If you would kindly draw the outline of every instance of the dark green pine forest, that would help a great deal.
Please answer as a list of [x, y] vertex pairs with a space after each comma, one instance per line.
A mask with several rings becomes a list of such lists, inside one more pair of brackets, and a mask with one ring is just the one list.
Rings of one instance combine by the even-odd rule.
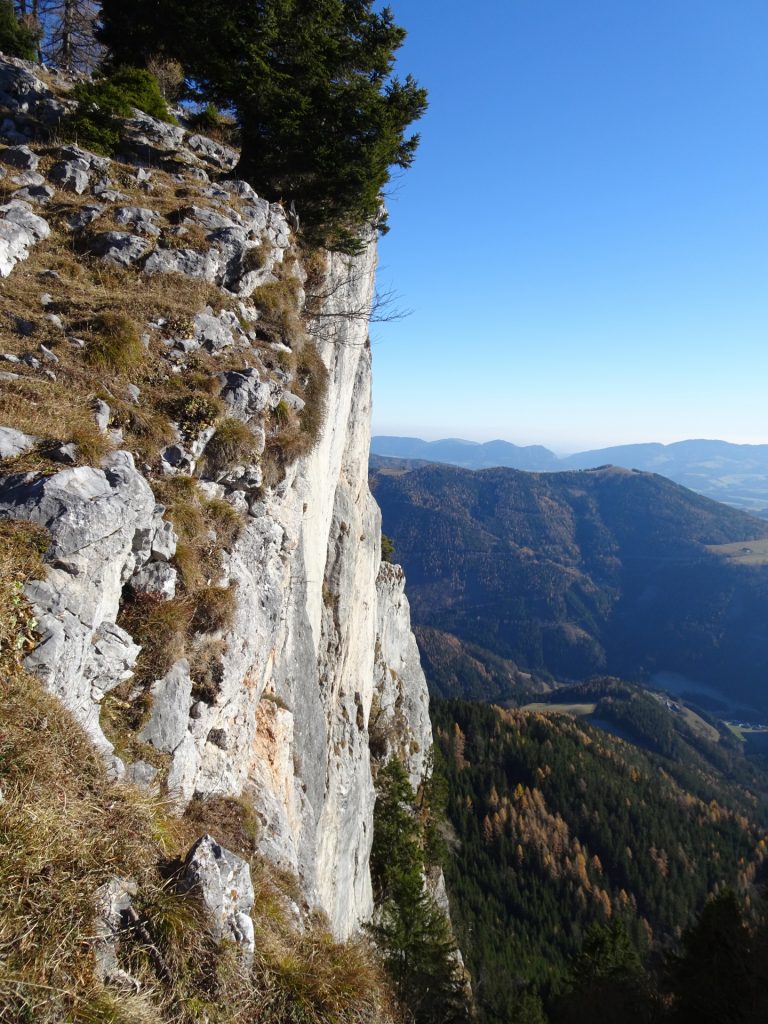
[[[594, 991], [576, 1017], [568, 1017], [565, 1008], [580, 1005], [573, 994], [584, 977], [584, 962], [602, 945], [624, 944], [635, 969], [618, 986], [626, 995], [641, 977], [649, 992], [648, 1013], [669, 1013], [678, 1003], [663, 1000], [663, 970], [651, 979], [642, 964], [672, 965], [670, 958], [705, 907], [707, 896], [735, 888], [748, 911], [755, 911], [754, 888], [762, 880], [766, 853], [766, 811], [754, 786], [730, 781], [703, 757], [687, 756], [682, 748], [669, 756], [645, 750], [564, 715], [549, 715], [458, 701], [434, 701], [433, 714], [436, 746], [447, 785], [445, 868], [455, 927], [472, 977], [481, 1020], [493, 1024], [522, 1020], [588, 1020], [587, 1007], [600, 1001]], [[613, 953], [602, 950], [596, 961], [606, 967]]]

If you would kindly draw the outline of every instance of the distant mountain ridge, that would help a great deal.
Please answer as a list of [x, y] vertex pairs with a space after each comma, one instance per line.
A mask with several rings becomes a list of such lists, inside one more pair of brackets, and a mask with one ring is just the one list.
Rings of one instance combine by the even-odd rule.
[[[583, 679], [605, 672], [634, 680], [671, 672], [712, 686], [725, 696], [768, 710], [768, 522], [696, 494], [659, 475], [614, 468], [556, 473], [528, 473], [505, 468], [474, 471], [434, 463], [406, 472], [393, 465], [371, 473], [371, 486], [382, 511], [384, 532], [394, 540], [396, 558], [405, 568], [414, 623], [418, 626], [427, 672], [438, 692], [501, 699], [519, 686], [527, 690], [546, 680]], [[446, 644], [445, 633], [461, 642]]]
[[646, 443], [616, 446], [582, 452], [561, 458], [542, 445], [520, 446], [499, 439], [482, 443], [453, 438], [428, 442], [413, 437], [374, 436], [371, 443], [371, 455], [452, 464], [471, 470], [501, 467], [537, 472], [556, 472], [574, 469], [588, 469], [607, 464], [657, 473], [715, 500], [761, 514], [768, 509], [768, 445], [739, 445], [717, 440], [693, 439], [668, 444]]

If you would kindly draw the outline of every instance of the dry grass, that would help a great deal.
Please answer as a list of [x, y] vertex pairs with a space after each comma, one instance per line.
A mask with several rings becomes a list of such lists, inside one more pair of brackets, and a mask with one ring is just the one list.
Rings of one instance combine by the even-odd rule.
[[199, 488], [195, 479], [184, 474], [157, 481], [154, 488], [156, 496], [166, 507], [166, 515], [173, 524], [179, 539], [175, 562], [180, 571], [183, 588], [188, 593], [217, 582], [221, 574], [221, 551], [232, 546], [244, 524], [243, 516], [224, 500], [207, 498]]
[[210, 831], [226, 848], [247, 859], [254, 856], [259, 830], [259, 821], [252, 807], [244, 797], [235, 798], [231, 797], [212, 796], [204, 799], [196, 798], [191, 801], [184, 813], [184, 818], [198, 832]]
[[[29, 259], [0, 283], [0, 350], [16, 355], [36, 354], [43, 343], [59, 358], [52, 366], [55, 381], [21, 364], [7, 365], [20, 375], [19, 381], [3, 382], [0, 392], [0, 420], [51, 442], [77, 441], [83, 449], [80, 462], [96, 462], [108, 444], [97, 436], [92, 409], [95, 397], [106, 399], [112, 409], [114, 425], [124, 429], [126, 446], [144, 462], [156, 463], [159, 449], [173, 438], [167, 403], [187, 396], [187, 381], [169, 372], [156, 331], [147, 351], [140, 342], [138, 326], [160, 317], [172, 321], [189, 320], [189, 313], [212, 301], [218, 309], [228, 304], [218, 289], [183, 278], [143, 278], [134, 272], [108, 267], [101, 262], [78, 256], [67, 240], [58, 234], [34, 249]], [[86, 340], [85, 349], [66, 342], [63, 332], [46, 321], [39, 295], [46, 291], [52, 294], [66, 333]], [[141, 406], [128, 402], [124, 386], [128, 381], [141, 387]], [[223, 363], [203, 355], [198, 361], [212, 379]], [[17, 311], [23, 308], [31, 336], [21, 335], [16, 329]], [[61, 281], [49, 281], [40, 274], [50, 268], [61, 275]], [[37, 462], [46, 462], [44, 451]]]
[[162, 677], [178, 659], [186, 654], [186, 640], [189, 633], [195, 608], [188, 596], [164, 601], [149, 595], [137, 594], [124, 601], [120, 611], [119, 622], [142, 648], [136, 667], [135, 683], [143, 685]]
[[[133, 787], [111, 783], [95, 750], [67, 711], [19, 666], [23, 650], [5, 642], [0, 648], [3, 699], [0, 705], [0, 1021], [5, 1024], [203, 1024], [378, 1024], [395, 1020], [386, 983], [369, 948], [357, 943], [336, 943], [319, 921], [299, 936], [292, 925], [286, 902], [300, 897], [296, 880], [253, 855], [257, 821], [247, 801], [219, 798], [193, 802], [184, 818], [175, 818], [168, 804]], [[259, 943], [253, 969], [247, 970], [231, 945], [214, 945], [197, 897], [179, 892], [177, 877], [185, 852], [203, 832], [210, 832], [250, 860], [256, 895], [254, 921]], [[121, 966], [140, 982], [140, 991], [107, 988], [96, 976], [93, 952], [95, 891], [113, 876], [134, 879], [138, 891], [132, 902], [139, 925], [124, 930], [117, 950]], [[22, 524], [2, 524], [0, 555], [0, 637], [10, 637], [19, 616], [18, 582], [42, 572], [40, 533]]]
[[300, 343], [304, 335], [304, 328], [298, 307], [299, 281], [288, 273], [284, 266], [281, 270], [282, 276], [279, 280], [265, 284], [254, 291], [252, 301], [261, 314], [259, 326], [272, 340], [279, 341], [291, 347]]
[[207, 634], [223, 632], [232, 622], [235, 613], [237, 601], [236, 596], [236, 589], [233, 584], [228, 586], [210, 586], [198, 589], [194, 595], [194, 610], [191, 626], [196, 633]]
[[310, 453], [318, 442], [326, 414], [326, 401], [329, 377], [328, 371], [316, 347], [310, 340], [305, 338], [301, 346], [293, 355], [295, 376], [293, 385], [294, 393], [305, 401], [304, 407], [298, 414], [285, 402], [279, 403], [273, 413], [271, 428], [267, 434], [266, 447], [262, 462], [264, 481], [267, 486], [274, 486], [282, 480], [287, 466]]
[[126, 314], [115, 312], [105, 312], [95, 319], [89, 330], [90, 337], [85, 349], [85, 355], [88, 362], [100, 369], [110, 371], [116, 374], [126, 373], [139, 367], [145, 359], [145, 351], [136, 326]]
[[0, 606], [0, 667], [8, 659], [12, 665], [16, 658], [23, 656], [35, 642], [34, 629], [35, 621], [23, 596], [23, 586], [28, 580], [42, 578], [44, 574], [43, 555], [48, 545], [48, 533], [41, 528], [28, 523], [0, 520]]
[[215, 433], [206, 447], [204, 455], [205, 475], [213, 477], [220, 476], [238, 465], [247, 465], [256, 462], [259, 456], [257, 439], [249, 426], [237, 419], [229, 417], [222, 420], [218, 425]]

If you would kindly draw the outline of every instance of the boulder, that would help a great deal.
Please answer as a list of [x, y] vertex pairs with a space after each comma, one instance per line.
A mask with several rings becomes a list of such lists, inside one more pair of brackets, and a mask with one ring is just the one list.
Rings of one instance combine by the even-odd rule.
[[238, 152], [230, 147], [218, 143], [203, 135], [195, 134], [187, 138], [186, 145], [195, 155], [217, 168], [227, 171], [232, 169], [237, 163], [239, 156]]
[[41, 185], [33, 185], [21, 188], [14, 193], [14, 198], [42, 204], [46, 204], [52, 199], [55, 194], [55, 190], [49, 185], [43, 184]]
[[94, 203], [82, 207], [65, 218], [65, 222], [69, 229], [76, 232], [81, 231], [100, 216], [104, 212], [105, 206]]
[[130, 578], [129, 583], [134, 592], [148, 595], [165, 600], [170, 600], [176, 596], [177, 572], [175, 568], [166, 562], [151, 562], [140, 569]]
[[238, 227], [237, 222], [231, 218], [215, 211], [208, 207], [196, 206], [182, 208], [175, 216], [176, 222], [184, 224], [196, 224], [210, 231], [221, 229]]
[[35, 214], [28, 203], [18, 199], [14, 199], [0, 207], [0, 276], [7, 277], [16, 264], [28, 257], [30, 248], [37, 242], [48, 237], [51, 231], [47, 221]]
[[121, 266], [130, 266], [144, 257], [151, 246], [146, 239], [130, 233], [114, 231], [96, 233], [90, 240], [90, 249], [93, 254], [99, 256], [108, 261]]
[[264, 412], [271, 404], [274, 389], [270, 381], [261, 382], [258, 370], [251, 368], [240, 371], [227, 371], [220, 374], [218, 378], [222, 385], [220, 396], [227, 406], [229, 414], [245, 422], [253, 416]]
[[11, 181], [20, 187], [30, 187], [28, 186], [38, 187], [45, 184], [45, 178], [40, 174], [35, 171], [24, 171], [11, 177]]
[[[24, 659], [27, 668], [38, 673], [49, 691], [57, 695], [74, 714], [99, 749], [109, 756], [113, 750], [100, 729], [94, 689], [101, 692], [129, 670], [137, 651], [130, 638], [115, 625], [124, 580], [150, 557], [152, 543], [162, 521], [151, 490], [127, 452], [114, 452], [104, 460], [102, 469], [83, 466], [64, 470], [49, 476], [18, 474], [5, 478], [0, 485], [0, 517], [26, 520], [47, 528], [51, 539], [45, 557], [48, 564], [46, 580], [29, 581], [24, 590], [38, 621], [39, 645]], [[120, 772], [122, 765], [112, 758], [113, 769]]]
[[118, 948], [121, 932], [134, 923], [132, 911], [132, 897], [136, 895], [138, 888], [136, 882], [132, 880], [113, 876], [95, 891], [95, 914], [92, 943], [97, 976], [106, 984], [123, 984], [138, 991], [140, 983], [127, 974], [119, 965]]
[[34, 448], [39, 442], [39, 438], [8, 427], [0, 427], [0, 459], [4, 459], [13, 458], [26, 452]]
[[220, 254], [216, 251], [202, 252], [191, 249], [156, 249], [148, 258], [143, 268], [145, 273], [150, 274], [166, 273], [171, 274], [180, 274], [187, 277], [203, 279], [212, 283], [216, 282], [221, 260]]
[[121, 142], [121, 150], [133, 160], [154, 164], [176, 156], [183, 146], [185, 133], [182, 128], [158, 120], [146, 114], [136, 110], [133, 118], [124, 121]]
[[0, 153], [0, 160], [7, 165], [25, 171], [36, 171], [40, 160], [39, 156], [35, 153], [26, 145], [15, 145], [7, 148]]
[[83, 680], [91, 683], [91, 695], [94, 701], [100, 702], [104, 695], [132, 676], [136, 660], [141, 649], [124, 629], [112, 622], [102, 622], [96, 629], [91, 638], [91, 647], [83, 671]]
[[62, 161], [54, 165], [49, 174], [49, 178], [63, 190], [73, 192], [79, 195], [84, 193], [90, 184], [90, 168], [88, 162], [82, 159]]
[[70, 162], [79, 161], [81, 166], [84, 165], [86, 169], [90, 171], [99, 172], [103, 174], [108, 172], [112, 162], [109, 157], [97, 155], [74, 144], [68, 144], [63, 146], [59, 150], [59, 156], [62, 162]]
[[217, 941], [228, 940], [236, 943], [247, 961], [252, 959], [255, 947], [253, 923], [250, 915], [255, 899], [248, 863], [222, 846], [211, 836], [206, 834], [191, 849], [186, 857], [182, 883], [184, 888], [198, 893], [209, 916], [213, 936]]
[[238, 321], [235, 315], [222, 311], [218, 316], [207, 310], [197, 314], [194, 318], [194, 336], [199, 345], [205, 348], [210, 352], [218, 352], [232, 346], [235, 342], [235, 333], [241, 333]]
[[108, 428], [111, 416], [111, 410], [109, 405], [104, 401], [100, 399], [96, 399], [94, 403], [94, 418], [97, 426], [101, 433], [106, 433]]
[[114, 218], [119, 225], [131, 227], [136, 232], [153, 237], [159, 237], [160, 229], [157, 225], [158, 214], [154, 210], [138, 207], [123, 206], [114, 209]]

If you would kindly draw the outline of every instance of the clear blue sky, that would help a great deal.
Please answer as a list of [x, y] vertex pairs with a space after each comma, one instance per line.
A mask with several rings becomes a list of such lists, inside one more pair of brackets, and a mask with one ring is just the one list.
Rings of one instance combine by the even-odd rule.
[[744, 443], [768, 443], [768, 0], [425, 0], [390, 0], [397, 21], [410, 32], [399, 61], [399, 73], [411, 72], [430, 91], [430, 110], [419, 126], [422, 142], [414, 167], [395, 182], [389, 204], [391, 231], [381, 242], [380, 286], [397, 290], [399, 305], [414, 312], [400, 323], [374, 325], [374, 432], [546, 444], [560, 451], [627, 442], [709, 437]]

